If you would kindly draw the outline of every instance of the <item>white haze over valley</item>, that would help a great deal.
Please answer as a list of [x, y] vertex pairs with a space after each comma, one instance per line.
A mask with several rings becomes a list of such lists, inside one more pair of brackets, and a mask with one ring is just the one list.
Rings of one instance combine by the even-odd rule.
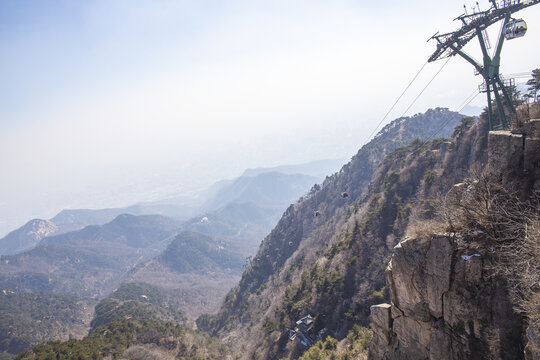
[[[50, 218], [62, 209], [116, 207], [173, 196], [193, 194], [219, 180], [239, 176], [246, 168], [301, 163], [321, 159], [348, 159], [362, 146], [389, 108], [435, 48], [435, 43], [425, 41], [437, 31], [448, 32], [460, 26], [451, 20], [464, 12], [461, 1], [320, 1], [316, 0], [230, 1], [136, 1], [114, 0], [76, 1], [28, 1], [8, 0], [0, 2], [0, 237], [34, 217]], [[453, 58], [413, 107], [404, 115], [411, 115], [438, 106], [456, 110], [481, 82], [469, 64], [459, 57]], [[530, 29], [525, 37], [504, 43], [501, 72], [507, 74], [526, 72], [540, 65], [540, 5], [516, 14], [527, 21]], [[403, 115], [408, 106], [445, 61], [439, 61], [428, 66], [385, 122]], [[477, 42], [472, 41], [466, 49], [480, 60]], [[473, 108], [486, 106], [483, 94], [470, 104]], [[490, 34], [492, 45], [496, 41], [498, 25], [494, 25]], [[490, 7], [488, 1], [479, 1], [482, 9]], [[469, 8], [476, 2], [466, 1]]]

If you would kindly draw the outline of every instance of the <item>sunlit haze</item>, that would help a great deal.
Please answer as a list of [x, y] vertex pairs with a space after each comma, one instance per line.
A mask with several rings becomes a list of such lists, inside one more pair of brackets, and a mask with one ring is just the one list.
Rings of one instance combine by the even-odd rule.
[[[224, 178], [237, 177], [247, 168], [293, 164], [322, 159], [348, 159], [362, 146], [398, 96], [435, 49], [435, 43], [425, 41], [437, 31], [445, 32], [457, 29], [460, 24], [452, 19], [463, 13], [463, 2], [446, 1], [284, 0], [262, 1], [144, 1], [140, 0], [50, 1], [2, 0], [0, 8], [0, 237], [32, 218], [50, 218], [64, 208], [94, 208], [124, 206], [138, 202], [194, 192]], [[445, 61], [431, 62], [384, 122], [435, 107], [447, 107], [454, 111], [474, 92], [481, 80], [466, 61], [455, 56], [407, 113], [403, 113]], [[540, 66], [540, 5], [516, 13], [530, 25], [526, 37], [504, 43], [501, 70], [502, 74], [524, 73]], [[465, 49], [480, 60], [477, 42], [472, 41]], [[490, 27], [491, 43], [496, 43], [499, 24]], [[484, 107], [486, 99], [481, 94], [470, 105]], [[488, 9], [488, 1], [480, 1], [480, 8]]]

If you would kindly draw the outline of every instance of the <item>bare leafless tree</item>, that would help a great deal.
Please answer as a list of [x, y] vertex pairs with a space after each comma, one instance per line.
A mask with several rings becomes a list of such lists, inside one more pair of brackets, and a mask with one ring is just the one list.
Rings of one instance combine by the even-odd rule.
[[502, 186], [488, 174], [484, 173], [479, 175], [474, 179], [458, 185], [447, 194], [445, 210], [448, 225], [448, 231], [466, 233], [479, 231], [483, 234], [486, 245], [493, 249], [493, 264], [491, 268], [493, 275], [503, 277], [508, 285], [508, 292], [516, 310], [525, 316], [529, 323], [529, 327], [537, 334], [540, 334], [540, 194], [534, 192], [526, 198], [519, 198], [517, 189]]

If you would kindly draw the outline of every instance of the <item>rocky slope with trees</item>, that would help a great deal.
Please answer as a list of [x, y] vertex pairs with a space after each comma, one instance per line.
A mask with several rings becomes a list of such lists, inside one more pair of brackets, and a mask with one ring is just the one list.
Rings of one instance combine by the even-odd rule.
[[540, 120], [533, 120], [512, 131], [494, 131], [489, 133], [487, 163], [483, 170], [470, 173], [467, 180], [452, 187], [446, 194], [440, 215], [432, 220], [431, 227], [421, 232], [411, 232], [409, 237], [397, 245], [386, 273], [391, 302], [373, 306], [371, 312], [374, 336], [370, 349], [370, 359], [533, 359], [539, 356], [538, 338], [540, 313], [538, 309], [540, 270], [540, 232], [539, 190], [540, 186]]
[[[263, 242], [251, 265], [244, 273], [238, 286], [227, 295], [224, 305], [217, 314], [201, 316], [197, 322], [199, 327], [217, 335], [228, 344], [237, 344], [246, 358], [276, 358], [288, 356], [298, 357], [306, 348], [297, 342], [289, 343], [286, 329], [294, 327], [294, 323], [303, 316], [310, 314], [314, 317], [313, 337], [330, 335], [339, 339], [344, 339], [354, 325], [369, 326], [369, 307], [388, 296], [384, 281], [384, 268], [393, 247], [404, 232], [414, 203], [421, 203], [427, 212], [435, 205], [431, 194], [438, 194], [437, 186], [429, 187], [426, 194], [418, 195], [419, 187], [441, 175], [433, 172], [433, 166], [450, 150], [451, 142], [442, 139], [425, 143], [417, 137], [428, 139], [436, 135], [449, 136], [454, 130], [456, 137], [473, 125], [473, 120], [462, 121], [462, 116], [444, 109], [435, 109], [411, 118], [398, 119], [385, 127], [369, 144], [365, 145], [339, 173], [327, 178], [321, 186], [315, 186], [310, 193], [288, 209], [276, 227]], [[454, 153], [461, 152], [460, 146], [455, 146]]]
[[[518, 107], [519, 125], [511, 131], [488, 131], [485, 116], [475, 120], [440, 108], [409, 118], [401, 118], [388, 125], [347, 164], [288, 208], [277, 225], [268, 235], [217, 313], [201, 315], [196, 322], [199, 329], [218, 339], [223, 345], [200, 334], [171, 327], [166, 321], [187, 324], [182, 313], [172, 311], [167, 297], [174, 296], [148, 284], [129, 283], [98, 304], [90, 336], [82, 340], [38, 346], [18, 357], [22, 359], [42, 358], [65, 351], [91, 351], [115, 357], [196, 358], [277, 359], [480, 359], [534, 359], [538, 354], [539, 315], [538, 308], [540, 201], [540, 122], [526, 119], [534, 105], [526, 111]], [[189, 241], [205, 235], [187, 233], [170, 246], [170, 251], [148, 263], [146, 268], [159, 265], [179, 274], [188, 272], [207, 262], [219, 267], [228, 266], [226, 254], [209, 238], [196, 245]], [[178, 261], [175, 248], [179, 244], [188, 245], [194, 261]], [[210, 256], [198, 259], [199, 246], [210, 246]], [[115, 328], [129, 335], [130, 341], [121, 341], [123, 335], [108, 336]], [[155, 329], [153, 339], [148, 339], [149, 326]], [[188, 343], [181, 337], [191, 333]]]
[[517, 126], [511, 131], [488, 131], [485, 115], [478, 121], [464, 117], [449, 138], [413, 142], [389, 153], [379, 164], [359, 195], [341, 198], [341, 206], [330, 206], [339, 193], [335, 186], [346, 172], [348, 166], [355, 165], [355, 159], [341, 171], [288, 210], [276, 228], [264, 241], [253, 265], [245, 271], [239, 286], [229, 293], [219, 314], [201, 316], [197, 324], [232, 346], [244, 358], [276, 359], [281, 358], [322, 359], [368, 358], [366, 343], [371, 339], [369, 359], [532, 359], [538, 356], [538, 282], [540, 278], [538, 237], [540, 166], [540, 122], [525, 119], [522, 106], [518, 111]]

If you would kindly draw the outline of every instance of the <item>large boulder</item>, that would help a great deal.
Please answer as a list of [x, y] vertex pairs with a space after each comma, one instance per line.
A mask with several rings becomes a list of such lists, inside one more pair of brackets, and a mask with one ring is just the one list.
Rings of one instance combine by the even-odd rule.
[[429, 239], [405, 239], [396, 246], [386, 273], [392, 303], [371, 306], [372, 316], [373, 339], [370, 345], [369, 358], [374, 360], [421, 359], [515, 359], [523, 356], [520, 340], [521, 317], [515, 314], [503, 286], [498, 279], [489, 275], [490, 258], [489, 250], [475, 239], [453, 235], [435, 235]]

